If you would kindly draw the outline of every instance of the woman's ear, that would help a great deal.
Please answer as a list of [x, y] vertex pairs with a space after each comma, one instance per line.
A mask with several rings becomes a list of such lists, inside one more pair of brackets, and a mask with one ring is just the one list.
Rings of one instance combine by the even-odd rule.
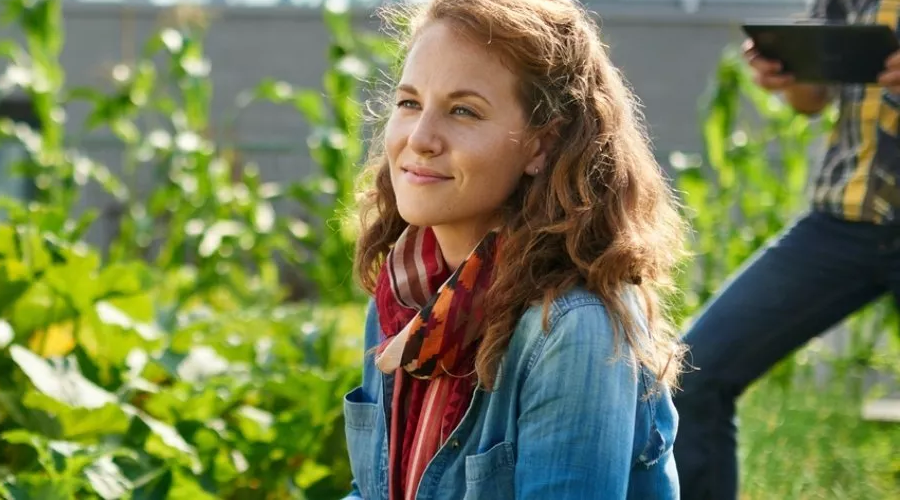
[[527, 144], [527, 160], [525, 168], [526, 175], [536, 176], [542, 173], [547, 167], [547, 160], [550, 153], [556, 145], [558, 138], [558, 126], [560, 119], [557, 118], [547, 125], [533, 133]]

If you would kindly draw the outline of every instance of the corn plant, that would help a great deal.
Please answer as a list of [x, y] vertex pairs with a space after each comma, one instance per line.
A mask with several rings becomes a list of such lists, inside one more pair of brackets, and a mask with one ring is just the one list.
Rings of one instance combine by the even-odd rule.
[[[362, 321], [362, 307], [354, 302], [353, 281], [325, 282], [351, 269], [336, 256], [348, 252], [350, 236], [312, 218], [347, 202], [348, 182], [361, 142], [349, 96], [356, 92], [359, 74], [348, 71], [336, 58], [326, 98], [302, 90], [314, 105], [338, 110], [317, 125], [345, 147], [320, 148], [321, 179], [329, 180], [341, 197], [323, 196], [310, 203], [306, 221], [274, 212], [273, 203], [309, 187], [281, 189], [261, 181], [256, 168], [236, 161], [236, 145], [219, 140], [208, 114], [212, 85], [203, 46], [202, 18], [164, 28], [149, 40], [141, 60], [114, 68], [112, 89], [66, 87], [59, 56], [65, 35], [59, 0], [8, 0], [3, 11], [25, 36], [25, 45], [3, 40], [0, 51], [6, 62], [2, 93], [17, 91], [32, 100], [40, 127], [0, 119], [0, 142], [20, 145], [26, 154], [11, 166], [35, 185], [34, 199], [2, 199], [5, 221], [0, 226], [0, 440], [0, 497], [22, 499], [122, 498], [263, 499], [336, 497], [349, 487], [349, 470], [344, 449], [340, 396], [358, 381], [356, 338]], [[76, 100], [87, 101], [92, 109], [84, 130], [108, 129], [123, 147], [121, 176], [82, 153], [63, 127], [66, 105]], [[93, 248], [83, 240], [95, 220], [96, 210], [75, 219], [72, 212], [91, 182], [99, 183], [119, 204], [118, 233], [109, 248]], [[275, 256], [302, 267], [321, 288], [321, 303], [288, 303]], [[142, 193], [135, 174], [143, 168], [157, 173], [148, 195]], [[377, 40], [347, 44], [347, 30], [335, 34], [337, 47], [376, 48]], [[340, 13], [327, 13], [335, 26], [349, 26]], [[315, 250], [325, 247], [330, 260], [317, 260]], [[273, 87], [264, 81], [257, 95]]]

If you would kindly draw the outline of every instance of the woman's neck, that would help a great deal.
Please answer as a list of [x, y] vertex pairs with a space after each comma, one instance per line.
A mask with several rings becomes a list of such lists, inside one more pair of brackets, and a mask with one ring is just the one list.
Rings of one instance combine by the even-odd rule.
[[482, 224], [470, 225], [438, 226], [432, 227], [445, 262], [452, 269], [457, 269], [489, 231], [493, 228], [493, 224]]

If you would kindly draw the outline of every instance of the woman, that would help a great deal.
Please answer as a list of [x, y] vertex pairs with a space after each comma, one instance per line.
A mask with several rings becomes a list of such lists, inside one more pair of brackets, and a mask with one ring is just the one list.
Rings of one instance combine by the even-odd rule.
[[346, 434], [354, 479], [351, 497], [371, 500], [454, 499], [676, 499], [677, 481], [671, 450], [677, 421], [668, 390], [677, 374], [681, 351], [660, 313], [657, 294], [678, 255], [682, 227], [672, 197], [636, 120], [634, 100], [610, 61], [589, 16], [569, 0], [431, 0], [394, 22], [408, 32], [393, 106], [368, 170], [374, 185], [362, 195], [362, 223], [356, 263], [361, 282], [373, 296], [367, 320], [363, 385], [345, 396]]

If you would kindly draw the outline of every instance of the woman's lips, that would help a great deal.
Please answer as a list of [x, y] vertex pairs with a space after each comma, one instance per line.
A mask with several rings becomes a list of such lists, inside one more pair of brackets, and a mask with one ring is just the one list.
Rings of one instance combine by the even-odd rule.
[[439, 183], [451, 180], [453, 177], [446, 176], [431, 170], [418, 168], [402, 168], [402, 173], [405, 180], [410, 183], [416, 185], [427, 185]]

